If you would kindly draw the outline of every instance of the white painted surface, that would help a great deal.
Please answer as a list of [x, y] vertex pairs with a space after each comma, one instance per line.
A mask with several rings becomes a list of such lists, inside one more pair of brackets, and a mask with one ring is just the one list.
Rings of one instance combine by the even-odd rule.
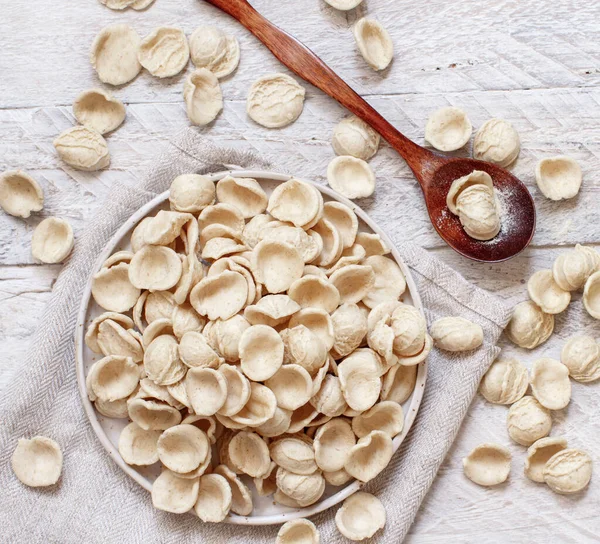
[[[416, 240], [478, 285], [514, 303], [526, 298], [525, 280], [532, 271], [549, 267], [560, 251], [577, 242], [600, 244], [597, 201], [600, 190], [600, 33], [598, 4], [584, 0], [422, 0], [367, 0], [354, 12], [337, 12], [320, 0], [254, 0], [254, 5], [275, 22], [304, 41], [407, 135], [421, 142], [428, 111], [448, 103], [465, 108], [476, 128], [493, 115], [512, 121], [522, 137], [523, 151], [512, 171], [530, 186], [539, 212], [538, 230], [532, 248], [506, 264], [486, 265], [466, 261], [441, 244], [426, 217], [419, 189], [405, 165], [388, 147], [383, 147], [371, 163], [379, 178], [375, 197], [359, 203], [394, 238]], [[157, 25], [179, 25], [188, 33], [201, 24], [217, 24], [238, 37], [243, 51], [239, 71], [221, 83], [226, 101], [224, 112], [204, 133], [222, 144], [251, 147], [270, 155], [287, 170], [322, 183], [333, 152], [328, 142], [335, 123], [345, 115], [342, 108], [310, 86], [304, 113], [294, 125], [274, 131], [258, 127], [246, 117], [244, 96], [257, 75], [283, 69], [264, 47], [235, 22], [201, 0], [159, 0], [145, 12], [112, 12], [95, 0], [0, 0], [0, 169], [26, 168], [45, 189], [46, 207], [40, 216], [24, 221], [0, 214], [0, 388], [26, 364], [26, 350], [60, 267], [34, 264], [30, 255], [31, 229], [47, 214], [68, 218], [78, 235], [115, 182], [135, 183], [166, 139], [188, 124], [181, 98], [183, 75], [163, 81], [142, 73], [134, 82], [113, 92], [127, 104], [127, 123], [108, 137], [112, 158], [111, 169], [98, 173], [77, 173], [59, 162], [52, 146], [53, 137], [74, 123], [70, 105], [79, 92], [100, 84], [88, 61], [89, 47], [97, 31], [109, 23], [128, 22], [143, 35]], [[595, 478], [585, 494], [564, 498], [522, 477], [525, 449], [510, 442], [505, 429], [506, 407], [489, 405], [477, 397], [455, 445], [424, 504], [408, 539], [410, 543], [483, 542], [595, 542], [600, 540], [600, 485]], [[574, 447], [586, 448], [600, 468], [599, 384], [574, 384], [571, 406], [554, 414], [553, 435], [564, 435]], [[534, 165], [539, 158], [561, 152], [579, 159], [584, 171], [584, 185], [579, 197], [565, 203], [546, 202], [534, 185]], [[515, 455], [510, 481], [496, 489], [481, 489], [463, 478], [461, 460], [471, 448], [485, 440], [506, 444]], [[368, 15], [381, 19], [393, 37], [397, 54], [391, 67], [379, 75], [368, 68], [355, 49], [350, 27], [361, 15]], [[567, 337], [578, 332], [600, 336], [598, 324], [584, 313], [578, 294], [567, 312], [558, 317], [553, 339], [532, 354], [506, 345], [505, 355], [516, 355], [528, 366], [540, 355], [557, 357]]]

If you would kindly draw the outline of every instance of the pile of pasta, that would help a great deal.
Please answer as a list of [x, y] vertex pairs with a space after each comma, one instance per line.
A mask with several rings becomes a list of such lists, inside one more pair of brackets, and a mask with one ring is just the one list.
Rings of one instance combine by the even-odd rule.
[[86, 379], [88, 396], [102, 416], [131, 419], [120, 435], [119, 451], [125, 463], [140, 466], [162, 463], [163, 469], [152, 487], [153, 506], [176, 514], [194, 510], [203, 521], [220, 522], [231, 512], [247, 517], [254, 510], [249, 484], [261, 495], [273, 495], [276, 502], [289, 507], [306, 507], [320, 500], [328, 483], [339, 487], [354, 479], [366, 483], [385, 469], [393, 454], [392, 438], [403, 431], [404, 416], [401, 404], [409, 398], [416, 384], [417, 365], [426, 359], [433, 345], [423, 315], [413, 306], [402, 301], [407, 285], [403, 273], [378, 235], [359, 231], [355, 212], [339, 202], [325, 202], [319, 189], [293, 178], [281, 184], [268, 196], [256, 179], [225, 177], [215, 184], [201, 175], [177, 176], [170, 189], [170, 207], [142, 220], [131, 233], [130, 249], [112, 254], [93, 277], [92, 296], [104, 312], [91, 322], [84, 338], [90, 350], [104, 356], [90, 367]]

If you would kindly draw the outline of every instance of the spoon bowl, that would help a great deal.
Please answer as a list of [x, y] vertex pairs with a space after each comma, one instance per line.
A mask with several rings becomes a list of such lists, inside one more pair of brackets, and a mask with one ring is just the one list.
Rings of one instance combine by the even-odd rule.
[[[494, 164], [471, 159], [444, 157], [416, 144], [402, 134], [386, 120], [307, 47], [260, 15], [246, 0], [205, 0], [235, 18], [269, 48], [275, 57], [300, 77], [323, 91], [364, 121], [380, 134], [406, 161], [422, 188], [430, 218], [437, 232], [447, 244], [463, 256], [477, 261], [496, 262], [507, 260], [522, 251], [532, 239], [535, 229], [535, 210], [533, 200], [525, 185], [508, 171]], [[487, 241], [475, 240], [466, 234], [457, 216], [452, 215], [446, 205], [446, 196], [453, 181], [473, 171], [482, 170], [490, 174], [502, 205], [501, 230], [494, 239]]]

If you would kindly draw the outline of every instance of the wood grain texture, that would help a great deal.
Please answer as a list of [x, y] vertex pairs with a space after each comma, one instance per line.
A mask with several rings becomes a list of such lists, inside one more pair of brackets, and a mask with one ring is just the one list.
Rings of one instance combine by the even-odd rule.
[[[512, 171], [530, 187], [538, 209], [538, 227], [533, 247], [511, 261], [496, 265], [468, 262], [443, 245], [426, 217], [420, 190], [406, 165], [385, 145], [371, 162], [377, 176], [376, 194], [358, 203], [396, 240], [412, 240], [426, 247], [478, 285], [514, 304], [527, 298], [525, 280], [533, 271], [550, 267], [558, 253], [576, 242], [599, 244], [598, 203], [600, 188], [600, 31], [597, 5], [585, 0], [538, 0], [456, 1], [366, 0], [355, 12], [339, 13], [320, 0], [273, 1], [254, 0], [254, 5], [271, 20], [306, 43], [400, 130], [421, 144], [427, 115], [435, 108], [451, 104], [466, 109], [475, 128], [494, 115], [510, 120], [520, 133], [523, 151]], [[297, 122], [281, 130], [266, 130], [246, 118], [245, 93], [258, 75], [283, 70], [270, 53], [234, 21], [200, 0], [157, 0], [147, 12], [112, 12], [95, 0], [74, 1], [2, 2], [0, 41], [0, 170], [25, 167], [43, 185], [47, 204], [41, 216], [24, 221], [0, 214], [0, 355], [0, 391], [26, 363], [27, 345], [60, 267], [35, 265], [30, 255], [30, 237], [34, 225], [47, 214], [67, 217], [78, 236], [115, 182], [135, 184], [166, 139], [188, 124], [182, 101], [183, 75], [162, 82], [143, 72], [134, 82], [113, 92], [127, 104], [126, 124], [107, 137], [112, 157], [111, 169], [97, 173], [75, 172], [58, 161], [51, 143], [55, 136], [74, 123], [70, 105], [79, 92], [100, 84], [88, 62], [89, 47], [97, 31], [109, 23], [128, 22], [143, 35], [159, 24], [180, 25], [189, 35], [200, 24], [217, 24], [240, 39], [243, 57], [236, 73], [222, 82], [226, 106], [214, 125], [202, 130], [224, 145], [247, 146], [273, 157], [282, 169], [324, 183], [327, 165], [334, 155], [329, 141], [335, 124], [345, 116], [344, 110], [313, 87], [308, 87], [305, 110]], [[597, 542], [600, 538], [600, 522], [596, 511], [600, 496], [600, 486], [594, 477], [588, 491], [578, 497], [561, 497], [521, 476], [525, 449], [510, 442], [505, 429], [506, 407], [492, 406], [477, 397], [455, 445], [422, 508], [408, 543], [496, 543]], [[574, 384], [572, 404], [554, 416], [553, 435], [564, 434], [572, 445], [588, 450], [600, 468], [597, 406], [600, 384]], [[535, 186], [533, 171], [538, 159], [562, 152], [581, 161], [585, 183], [577, 199], [556, 204], [543, 198]], [[480, 489], [463, 477], [461, 459], [470, 449], [486, 440], [508, 445], [514, 456], [511, 481], [497, 489]], [[373, 72], [356, 52], [351, 25], [362, 15], [377, 16], [390, 31], [396, 48], [395, 62], [382, 75]], [[533, 353], [504, 344], [506, 356], [515, 355], [528, 366], [541, 355], [557, 357], [568, 336], [585, 332], [600, 337], [598, 324], [584, 313], [578, 295], [568, 311], [559, 317], [553, 338]], [[456, 155], [468, 156], [468, 148]]]

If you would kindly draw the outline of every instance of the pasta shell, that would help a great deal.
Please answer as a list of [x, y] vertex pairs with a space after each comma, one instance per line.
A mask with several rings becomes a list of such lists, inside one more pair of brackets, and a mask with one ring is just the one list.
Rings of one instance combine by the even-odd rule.
[[231, 417], [234, 422], [251, 427], [258, 427], [264, 424], [272, 418], [275, 414], [277, 406], [277, 402], [274, 394], [268, 387], [251, 381], [250, 386], [251, 390], [249, 399], [242, 410]]
[[144, 378], [140, 380], [140, 388], [136, 395], [137, 398], [142, 398], [160, 400], [170, 405], [179, 410], [184, 408], [186, 406], [173, 397], [167, 388], [167, 386], [158, 385], [148, 378]]
[[237, 237], [241, 236], [244, 229], [244, 218], [242, 213], [234, 205], [223, 203], [219, 203], [205, 208], [200, 214], [198, 219], [199, 227], [201, 232], [208, 226], [216, 224], [228, 227]]
[[321, 498], [325, 489], [325, 481], [321, 473], [317, 471], [309, 475], [301, 475], [288, 471], [279, 466], [276, 477], [277, 487], [288, 497], [297, 502], [298, 506], [305, 507], [315, 503]]
[[600, 378], [600, 346], [592, 336], [574, 336], [567, 341], [561, 352], [561, 361], [569, 370], [569, 374], [574, 380], [585, 383], [594, 381]]
[[291, 423], [292, 412], [288, 410], [285, 410], [277, 406], [273, 416], [264, 423], [254, 428], [262, 437], [274, 437], [279, 436], [287, 432]]
[[340, 258], [344, 249], [342, 237], [335, 225], [326, 219], [322, 218], [311, 229], [321, 237], [323, 244], [323, 248], [320, 254], [313, 262], [317, 265], [326, 267], [331, 265]]
[[191, 472], [199, 467], [206, 459], [209, 454], [209, 441], [205, 433], [195, 426], [187, 424], [181, 424], [171, 427], [163, 432], [158, 440], [157, 447], [158, 456], [165, 467], [178, 474]]
[[365, 266], [353, 264], [339, 269], [330, 276], [329, 280], [335, 286], [339, 293], [341, 303], [358, 303], [370, 293], [375, 284], [375, 275], [371, 266]]
[[231, 204], [240, 210], [244, 218], [250, 218], [265, 211], [268, 203], [268, 199], [266, 194], [260, 185], [255, 179], [249, 178], [235, 178], [231, 176], [226, 176], [217, 183], [216, 189], [217, 197], [220, 202]]
[[559, 287], [566, 291], [575, 291], [583, 287], [589, 276], [597, 270], [600, 266], [600, 255], [593, 249], [582, 246], [578, 244], [573, 250], [560, 254], [555, 261], [552, 270], [554, 280]]
[[333, 348], [334, 357], [339, 358], [343, 357], [351, 353], [360, 346], [367, 334], [367, 319], [356, 304], [341, 304], [332, 315], [332, 321], [334, 332], [334, 341]]
[[552, 425], [552, 421], [550, 411], [544, 407], [532, 396], [525, 396], [510, 407], [507, 417], [507, 428], [509, 436], [517, 443], [525, 446], [529, 446], [541, 438], [547, 436], [550, 432]]
[[265, 213], [266, 214], [259, 214], [251, 218], [244, 226], [241, 238], [245, 245], [252, 249], [257, 245], [260, 240], [260, 234], [264, 227], [270, 223], [275, 221], [271, 216]]
[[309, 373], [302, 366], [295, 364], [286, 364], [279, 369], [275, 374], [264, 383], [274, 393], [279, 407], [286, 410], [292, 411], [304, 405], [310, 399], [312, 391], [312, 380]]
[[267, 295], [258, 300], [255, 305], [247, 306], [244, 311], [244, 317], [253, 325], [266, 325], [272, 327], [276, 327], [285, 323], [292, 316], [300, 310], [300, 305], [294, 301], [288, 295], [280, 294], [278, 295]]
[[355, 242], [358, 229], [358, 219], [356, 215], [350, 208], [343, 204], [334, 201], [324, 203], [324, 218], [334, 225], [341, 237], [344, 249], [352, 247]]
[[24, 484], [30, 487], [43, 487], [54, 485], [60, 477], [62, 471], [63, 457], [60, 447], [57, 442], [49, 438], [42, 436], [36, 436], [30, 439], [20, 438], [17, 446], [11, 458], [11, 464], [13, 471], [19, 480]]
[[110, 165], [110, 156], [107, 143], [103, 136], [97, 132], [83, 126], [75, 126], [64, 131], [54, 140], [53, 144], [60, 159], [73, 168], [82, 171], [97, 171], [106, 168]]
[[311, 444], [303, 440], [296, 438], [282, 438], [271, 443], [269, 448], [271, 457], [276, 464], [288, 471], [301, 475], [309, 475], [315, 472], [318, 468], [315, 462], [315, 453]]
[[496, 360], [482, 379], [479, 390], [487, 401], [496, 404], [513, 404], [523, 397], [529, 385], [529, 379], [527, 370], [521, 363], [514, 359]]
[[338, 377], [328, 374], [325, 378], [319, 390], [310, 400], [310, 402], [318, 412], [327, 416], [332, 417], [340, 416], [346, 410], [347, 404], [342, 389], [340, 380]]
[[289, 297], [303, 308], [312, 308], [321, 309], [329, 313], [333, 312], [340, 303], [340, 294], [336, 287], [327, 280], [317, 276], [311, 275], [299, 278], [290, 285], [288, 292]]
[[226, 380], [227, 384], [227, 398], [225, 403], [218, 413], [229, 417], [238, 413], [244, 408], [250, 397], [251, 390], [249, 381], [235, 365], [223, 364], [218, 368], [218, 372], [220, 372]]
[[29, 218], [32, 212], [40, 211], [43, 207], [44, 201], [44, 195], [42, 189], [36, 180], [23, 171], [18, 170], [16, 171], [6, 171], [0, 175], [0, 207], [7, 213], [16, 217]]
[[367, 161], [373, 157], [377, 152], [380, 144], [380, 135], [366, 123], [356, 116], [351, 116], [340, 121], [334, 130], [332, 141], [332, 145], [335, 152], [338, 156], [349, 155]]
[[241, 431], [234, 436], [231, 440], [228, 448], [229, 458], [234, 465], [242, 472], [254, 478], [259, 478], [263, 477], [268, 473], [270, 466], [270, 460], [269, 449], [265, 441], [257, 434], [253, 432]]
[[200, 212], [208, 206], [214, 204], [216, 195], [215, 184], [206, 177], [196, 174], [185, 174], [176, 177], [171, 184], [170, 188], [169, 199], [170, 205], [172, 210], [180, 212], [196, 214]]
[[323, 269], [314, 265], [305, 265], [303, 272], [303, 277], [308, 276], [316, 276], [321, 278], [325, 280], [327, 279], [327, 275]]
[[95, 396], [102, 401], [110, 402], [128, 397], [132, 393], [134, 392], [139, 383], [140, 374], [138, 366], [133, 362], [131, 358], [115, 356], [107, 356], [95, 363], [93, 369], [90, 369], [91, 377], [90, 387]]
[[339, 193], [350, 199], [354, 199], [365, 198], [371, 196], [375, 190], [376, 179], [373, 171], [370, 167], [364, 160], [347, 155], [343, 155], [335, 158], [330, 162], [327, 171], [327, 180], [330, 187]]
[[381, 391], [380, 369], [374, 353], [369, 350], [363, 351], [356, 351], [344, 359], [338, 366], [338, 373], [343, 395], [350, 408], [362, 412], [372, 407], [378, 399]]
[[308, 184], [293, 178], [276, 187], [269, 199], [267, 210], [271, 216], [282, 221], [287, 221], [291, 223], [296, 227], [305, 228], [318, 217], [319, 213], [323, 206], [321, 193]]
[[198, 479], [182, 479], [169, 470], [165, 469], [156, 479], [153, 484], [151, 493], [153, 506], [157, 509], [176, 514], [182, 514], [187, 512], [193, 508], [197, 500], [199, 491], [199, 483]]
[[32, 239], [32, 254], [35, 259], [47, 264], [59, 263], [66, 259], [73, 249], [74, 241], [72, 228], [68, 222], [62, 219], [51, 217], [45, 219], [35, 228]]
[[319, 415], [317, 410], [309, 403], [308, 403], [293, 412], [291, 418], [290, 425], [287, 432], [291, 434], [301, 431], [305, 427], [311, 424], [317, 417]]
[[284, 347], [283, 341], [277, 332], [272, 328], [265, 325], [253, 325], [244, 331], [240, 340], [239, 349], [241, 365], [241, 369], [247, 377], [254, 381], [263, 381], [268, 379], [275, 374], [281, 366], [283, 361]]
[[319, 544], [320, 540], [319, 533], [314, 524], [306, 519], [294, 519], [296, 520], [291, 520], [282, 525], [277, 534], [276, 544]]
[[581, 491], [587, 487], [592, 475], [592, 459], [588, 454], [582, 451], [574, 449], [563, 449], [551, 457], [545, 465], [543, 473], [545, 483], [555, 492], [561, 494], [572, 494]]
[[549, 358], [542, 358], [535, 361], [532, 366], [531, 375], [531, 387], [534, 396], [542, 406], [551, 410], [559, 410], [564, 408], [569, 404], [571, 396], [571, 382], [569, 379], [569, 369], [559, 361]]
[[127, 401], [127, 407], [129, 416], [131, 420], [139, 425], [143, 430], [165, 430], [173, 426], [178, 425], [181, 421], [181, 413], [176, 409], [166, 404], [151, 400], [146, 400], [138, 398], [134, 398]]
[[362, 56], [373, 69], [378, 71], [386, 69], [392, 61], [394, 50], [392, 41], [388, 32], [377, 20], [365, 18], [361, 18], [355, 25], [353, 30], [355, 39], [359, 50]]
[[205, 522], [212, 522], [217, 523], [223, 521], [230, 511], [232, 504], [232, 493], [231, 488], [226, 478], [219, 474], [209, 474], [200, 476], [198, 497], [194, 509], [199, 518]]
[[84, 338], [86, 345], [95, 353], [102, 353], [102, 352], [98, 343], [98, 337], [99, 327], [102, 322], [106, 320], [110, 320], [121, 325], [124, 329], [128, 330], [133, 328], [134, 324], [133, 320], [124, 314], [113, 312], [105, 312], [94, 319], [89, 325]]
[[245, 250], [247, 247], [230, 238], [219, 237], [215, 237], [206, 242], [202, 251], [202, 258], [206, 260], [216, 260], [226, 256], [241, 252]]
[[92, 295], [97, 304], [106, 310], [119, 313], [128, 311], [134, 306], [140, 295], [140, 289], [131, 284], [129, 277], [129, 266], [126, 262], [107, 269], [102, 269], [94, 275], [91, 288]]
[[545, 158], [538, 162], [535, 174], [538, 187], [544, 196], [551, 200], [557, 201], [572, 198], [578, 194], [582, 183], [582, 173], [581, 168], [577, 162], [573, 158], [565, 156], [555, 156], [557, 157]]
[[232, 498], [231, 511], [239, 515], [244, 516], [250, 515], [253, 509], [252, 495], [249, 489], [236, 474], [225, 465], [218, 465], [212, 473], [221, 475], [226, 479], [230, 486], [232, 494]]
[[159, 385], [171, 385], [182, 379], [186, 375], [187, 368], [180, 359], [178, 345], [176, 338], [170, 335], [160, 335], [149, 344], [144, 355], [144, 368], [149, 378]]
[[362, 300], [367, 307], [373, 308], [380, 303], [398, 299], [406, 291], [406, 281], [400, 267], [392, 260], [386, 257], [375, 255], [367, 258], [362, 262], [366, 266], [371, 266], [375, 275], [375, 280], [373, 288]]
[[235, 362], [239, 360], [239, 345], [243, 332], [251, 326], [244, 317], [239, 314], [225, 320], [219, 320], [208, 323], [203, 332], [205, 336], [212, 348], [224, 357], [227, 362]]
[[302, 324], [293, 328], [283, 330], [280, 334], [284, 344], [284, 364], [298, 364], [307, 370], [313, 376], [323, 365], [327, 358], [327, 351], [325, 346], [318, 337]]
[[315, 260], [324, 247], [320, 235], [311, 230], [306, 231], [301, 228], [286, 224], [279, 224], [279, 222], [271, 221], [262, 228], [259, 234], [259, 240], [273, 240], [287, 243], [296, 248], [305, 263]]
[[341, 256], [331, 267], [326, 270], [326, 274], [328, 277], [344, 267], [350, 265], [357, 265], [366, 257], [366, 253], [363, 247], [358, 244], [354, 244], [353, 246], [343, 251]]
[[218, 275], [204, 278], [193, 288], [190, 294], [190, 303], [200, 315], [207, 316], [209, 320], [213, 320], [220, 319], [225, 320], [231, 318], [241, 310], [245, 305], [247, 301], [248, 285], [243, 275], [239, 273], [230, 271], [225, 271]]
[[468, 456], [463, 459], [463, 467], [465, 475], [472, 481], [477, 484], [483, 486], [493, 486], [505, 482], [509, 475], [511, 466], [511, 456], [510, 451], [506, 448], [496, 444], [487, 443], [477, 446]]
[[492, 162], [500, 166], [505, 168], [511, 165], [518, 157], [520, 150], [520, 140], [519, 135], [512, 125], [512, 124], [502, 119], [492, 118], [484, 123], [477, 131], [473, 144], [473, 157], [478, 160]]
[[173, 332], [180, 342], [184, 335], [188, 332], [202, 332], [207, 320], [198, 314], [189, 303], [183, 303], [175, 308], [172, 315], [172, 322]]
[[289, 327], [293, 328], [299, 325], [303, 325], [318, 337], [328, 351], [333, 347], [334, 341], [334, 334], [333, 323], [330, 315], [325, 310], [317, 308], [304, 308], [293, 315], [289, 323]]
[[434, 111], [429, 117], [425, 129], [425, 139], [435, 148], [443, 152], [455, 151], [466, 145], [470, 138], [472, 133], [472, 125], [464, 111], [456, 107], [444, 107]]
[[187, 394], [195, 414], [206, 416], [211, 416], [218, 412], [224, 405], [227, 398], [227, 381], [222, 374], [211, 368], [193, 368], [188, 371], [185, 380]]
[[252, 252], [251, 261], [251, 269], [256, 281], [264, 285], [269, 293], [277, 294], [288, 290], [295, 281], [301, 278], [304, 266], [304, 262], [299, 252], [292, 246], [286, 243], [273, 240], [263, 240], [256, 245]]
[[356, 243], [361, 245], [365, 249], [366, 257], [369, 257], [375, 255], [379, 256], [389, 254], [390, 250], [386, 243], [381, 238], [377, 233], [358, 232], [356, 236]]
[[386, 433], [392, 438], [401, 433], [404, 426], [404, 414], [401, 405], [393, 401], [383, 401], [376, 404], [368, 410], [353, 418], [352, 423], [352, 429], [357, 437], [361, 438], [376, 430], [382, 431]]
[[261, 77], [252, 84], [248, 94], [246, 110], [251, 119], [263, 126], [269, 128], [280, 128], [288, 125], [296, 120], [302, 113], [305, 95], [305, 90], [295, 79], [286, 74], [269, 74]]
[[362, 482], [367, 482], [373, 479], [387, 466], [391, 459], [393, 454], [393, 447], [392, 440], [387, 433], [377, 430], [373, 430], [367, 435], [359, 439], [357, 443], [350, 451], [344, 469], [352, 476]]
[[182, 71], [186, 66], [188, 62], [190, 54], [188, 43], [185, 33], [181, 29], [173, 27], [163, 26], [155, 29], [141, 41], [138, 51], [138, 59], [141, 65], [154, 76], [161, 78], [173, 77]]
[[327, 483], [333, 486], [340, 486], [344, 485], [349, 482], [353, 478], [343, 469], [331, 472], [323, 472], [323, 475]]
[[600, 272], [596, 272], [588, 278], [585, 284], [583, 296], [583, 304], [589, 315], [596, 319], [600, 319]]
[[128, 268], [129, 280], [133, 286], [139, 289], [147, 289], [151, 291], [165, 291], [175, 286], [181, 277], [182, 271], [182, 265], [181, 261], [173, 249], [161, 246], [145, 246], [135, 254]]
[[265, 496], [273, 494], [277, 490], [276, 481], [276, 471], [277, 465], [273, 462], [271, 462], [268, 475], [263, 478], [257, 478], [253, 479], [257, 492], [259, 496]]
[[200, 68], [192, 72], [185, 81], [183, 95], [189, 119], [195, 125], [203, 126], [209, 124], [214, 121], [223, 108], [223, 101], [222, 92], [217, 77], [208, 70]]
[[530, 277], [527, 286], [529, 295], [533, 302], [537, 304], [546, 314], [556, 314], [564, 311], [567, 307], [571, 300], [571, 292], [561, 289], [554, 279], [553, 274], [551, 270], [539, 270]]
[[237, 67], [240, 57], [240, 49], [237, 39], [233, 36], [226, 35], [219, 29], [215, 27], [203, 26], [195, 30], [190, 37], [190, 47], [192, 60], [197, 67], [203, 67], [208, 69], [212, 72], [219, 78], [225, 77], [233, 72]]
[[494, 187], [492, 177], [486, 172], [478, 170], [474, 170], [474, 171], [453, 181], [447, 195], [446, 201], [448, 208], [453, 214], [458, 215], [459, 213], [457, 201], [460, 194], [465, 190], [476, 185], [482, 185], [487, 187], [492, 191]]
[[113, 355], [131, 358], [135, 364], [142, 361], [144, 353], [141, 338], [136, 337], [136, 332], [130, 329], [125, 328], [117, 322], [110, 319], [104, 319], [98, 326], [98, 331], [96, 339], [97, 345], [104, 356]]
[[121, 432], [118, 445], [119, 453], [123, 459], [127, 464], [141, 466], [151, 465], [159, 461], [157, 445], [161, 432], [156, 430], [144, 430], [134, 422], [127, 425]]
[[122, 124], [125, 118], [125, 107], [121, 101], [117, 99], [109, 93], [101, 89], [94, 89], [85, 91], [78, 96], [73, 104], [73, 112], [75, 117], [79, 123], [101, 134], [105, 134], [114, 130]]
[[[334, 418], [317, 429], [314, 440], [315, 461], [319, 468], [324, 471], [325, 478], [327, 479], [327, 473], [342, 471], [351, 450], [356, 445], [356, 438], [349, 423], [344, 418]], [[349, 480], [350, 476], [346, 473]]]
[[181, 422], [185, 425], [193, 425], [205, 433], [208, 438], [208, 441], [212, 444], [216, 444], [218, 436], [217, 427], [217, 423], [214, 417], [193, 415], [185, 416]]
[[436, 346], [440, 349], [452, 352], [457, 352], [468, 351], [478, 348], [483, 342], [483, 331], [480, 325], [470, 321], [461, 317], [446, 317], [437, 320], [433, 323], [430, 329], [431, 335]]
[[105, 83], [112, 85], [122, 85], [134, 79], [142, 68], [138, 61], [137, 54], [140, 42], [140, 37], [134, 29], [124, 24], [117, 24], [104, 27], [94, 40], [90, 55], [90, 60], [97, 73], [100, 80]]
[[142, 336], [143, 345], [146, 350], [152, 342], [158, 337], [162, 335], [166, 335], [173, 336], [173, 325], [171, 320], [167, 318], [159, 318], [152, 321], [146, 328]]
[[544, 483], [544, 469], [549, 459], [559, 452], [567, 448], [567, 440], [561, 437], [547, 437], [536, 441], [528, 448], [525, 462], [524, 471], [525, 475], [532, 481], [540, 483]]
[[514, 309], [513, 316], [506, 328], [505, 333], [512, 342], [521, 347], [529, 349], [533, 349], [547, 340], [552, 334], [554, 327], [554, 316], [543, 312], [536, 304], [530, 301], [526, 301], [518, 304]]
[[384, 507], [380, 501], [374, 496], [366, 492], [358, 491], [346, 499], [341, 507], [336, 514], [335, 519], [336, 525], [341, 534], [350, 540], [357, 541], [372, 537], [376, 532], [384, 527], [386, 522], [386, 512]]
[[117, 264], [124, 263], [129, 263], [133, 257], [134, 253], [129, 251], [118, 251], [112, 255], [103, 263], [102, 268], [109, 268]]

